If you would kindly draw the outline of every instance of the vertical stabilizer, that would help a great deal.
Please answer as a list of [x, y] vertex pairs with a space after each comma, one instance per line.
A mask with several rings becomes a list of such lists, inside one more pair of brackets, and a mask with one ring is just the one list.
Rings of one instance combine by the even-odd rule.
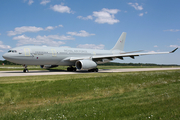
[[126, 37], [126, 32], [123, 32], [119, 38], [116, 44], [115, 45], [111, 50], [118, 50], [123, 51]]

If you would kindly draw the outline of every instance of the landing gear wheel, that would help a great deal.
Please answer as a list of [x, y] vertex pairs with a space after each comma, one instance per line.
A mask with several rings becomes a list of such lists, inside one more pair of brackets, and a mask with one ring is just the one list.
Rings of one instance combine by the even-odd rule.
[[96, 69], [91, 69], [87, 71], [89, 72], [98, 72], [98, 68], [94, 68]]
[[27, 65], [23, 65], [24, 69], [23, 72], [25, 73], [30, 71], [27, 69]]
[[67, 68], [67, 71], [76, 71], [76, 68], [71, 66]]
[[25, 73], [30, 71], [28, 69], [24, 69], [23, 72]]
[[78, 69], [74, 68], [73, 67], [73, 71], [76, 71]]
[[26, 69], [24, 69], [23, 72], [26, 73]]

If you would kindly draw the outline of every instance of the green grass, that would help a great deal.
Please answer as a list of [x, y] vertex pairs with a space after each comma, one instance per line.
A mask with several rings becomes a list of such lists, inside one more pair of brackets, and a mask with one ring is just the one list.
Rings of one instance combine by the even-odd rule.
[[180, 71], [161, 71], [159, 72], [144, 72], [122, 73], [93, 73], [89, 74], [67, 75], [44, 76], [18, 77], [8, 77], [0, 78], [0, 119], [5, 120], [13, 119], [13, 120], [17, 119], [21, 120], [22, 119], [44, 119], [48, 120], [53, 119], [53, 120], [60, 119], [76, 119], [80, 120], [89, 119], [94, 119], [101, 120], [105, 119], [120, 120], [138, 119], [142, 120], [147, 119], [161, 119], [165, 120], [174, 119], [180, 119]]

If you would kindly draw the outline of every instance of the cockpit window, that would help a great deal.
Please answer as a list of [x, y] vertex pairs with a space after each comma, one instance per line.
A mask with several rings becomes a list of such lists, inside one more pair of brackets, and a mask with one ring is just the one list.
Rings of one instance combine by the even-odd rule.
[[16, 50], [9, 50], [8, 53], [12, 53], [10, 52], [14, 53], [18, 53], [17, 52]]

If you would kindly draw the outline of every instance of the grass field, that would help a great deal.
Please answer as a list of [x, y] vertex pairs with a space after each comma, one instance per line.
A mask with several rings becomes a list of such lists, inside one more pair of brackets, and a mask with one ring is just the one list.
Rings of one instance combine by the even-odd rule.
[[127, 120], [136, 119], [145, 120], [143, 119], [180, 120], [180, 71], [158, 71], [153, 72], [143, 72], [121, 73], [93, 73], [89, 74], [67, 75], [44, 76], [8, 77], [0, 78], [0, 120], [20, 120], [25, 119], [32, 120], [55, 120], [61, 119], [65, 120], [70, 119], [84, 120], [86, 119], [109, 120]]

